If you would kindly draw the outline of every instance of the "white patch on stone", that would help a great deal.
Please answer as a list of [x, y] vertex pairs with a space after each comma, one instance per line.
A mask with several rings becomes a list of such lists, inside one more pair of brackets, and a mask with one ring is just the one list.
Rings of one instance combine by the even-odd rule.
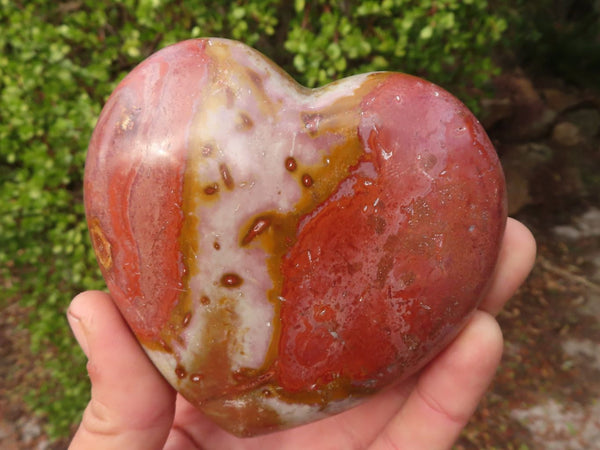
[[[285, 167], [285, 158], [293, 156], [300, 165], [322, 165], [330, 147], [304, 133], [296, 131], [288, 133], [284, 130], [301, 130], [302, 115], [349, 95], [365, 81], [365, 75], [355, 77], [341, 85], [334, 83], [326, 88], [313, 91], [310, 97], [290, 80], [289, 84], [272, 74], [272, 68], [261, 58], [241, 47], [231, 47], [232, 56], [239, 63], [252, 68], [260, 76], [263, 89], [272, 104], [278, 106], [274, 117], [265, 114], [259, 96], [242, 87], [248, 83], [230, 71], [221, 70], [222, 79], [215, 82], [211, 89], [222, 84], [223, 90], [212, 90], [210, 96], [198, 99], [208, 110], [197, 107], [199, 116], [194, 120], [188, 139], [191, 153], [199, 150], [195, 147], [209, 144], [214, 147], [212, 156], [193, 161], [197, 163], [192, 169], [201, 184], [210, 185], [216, 182], [220, 187], [213, 201], [200, 201], [194, 214], [198, 221], [197, 273], [189, 279], [189, 287], [196, 297], [191, 300], [196, 305], [203, 294], [212, 301], [209, 308], [197, 308], [186, 333], [188, 346], [201, 339], [205, 325], [202, 316], [224, 298], [231, 299], [238, 320], [228, 350], [233, 369], [262, 367], [273, 334], [274, 306], [266, 295], [273, 286], [267, 268], [267, 252], [251, 244], [241, 247], [240, 240], [252, 219], [267, 212], [286, 213], [294, 210], [305, 189], [298, 181], [298, 172], [292, 175]], [[235, 273], [244, 280], [241, 286], [227, 288], [220, 285], [220, 278], [227, 273]], [[230, 189], [223, 182], [221, 168], [223, 164], [227, 166], [234, 184]], [[227, 87], [237, 86], [233, 107], [223, 100], [228, 94]], [[240, 114], [246, 115], [252, 122], [252, 126], [240, 129]], [[214, 241], [219, 242], [220, 250], [214, 250]]]
[[268, 408], [276, 412], [282, 423], [284, 423], [288, 426], [296, 426], [308, 422], [325, 418], [329, 415], [318, 406], [298, 403], [289, 403], [274, 397], [272, 398], [263, 399], [263, 404]]
[[151, 360], [161, 373], [173, 387], [177, 386], [179, 381], [175, 373], [175, 369], [177, 364], [175, 357], [170, 353], [162, 351], [148, 349], [142, 345], [146, 353]]
[[363, 399], [356, 397], [349, 397], [345, 399], [328, 403], [325, 408], [315, 405], [309, 405], [301, 403], [290, 403], [274, 397], [272, 398], [266, 398], [262, 400], [263, 406], [277, 413], [280, 420], [288, 426], [296, 426], [326, 418], [330, 416], [344, 412], [362, 402]]

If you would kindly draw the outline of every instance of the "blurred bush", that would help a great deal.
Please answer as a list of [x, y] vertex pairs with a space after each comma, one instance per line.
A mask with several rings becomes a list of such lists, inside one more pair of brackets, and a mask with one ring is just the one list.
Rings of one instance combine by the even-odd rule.
[[266, 53], [303, 84], [313, 87], [353, 73], [377, 70], [395, 70], [424, 76], [453, 92], [474, 107], [490, 76], [497, 72], [490, 55], [508, 25], [504, 18], [490, 10], [487, 0], [367, 0], [363, 1], [305, 0], [238, 0], [233, 2], [172, 0], [75, 0], [52, 2], [41, 0], [0, 0], [0, 277], [4, 280], [0, 306], [16, 298], [32, 312], [27, 325], [32, 338], [32, 352], [54, 381], [31, 393], [28, 400], [33, 409], [47, 417], [52, 436], [67, 434], [89, 398], [83, 358], [69, 332], [64, 314], [72, 295], [83, 289], [104, 287], [89, 245], [82, 204], [82, 177], [87, 143], [102, 105], [119, 80], [141, 60], [162, 47], [191, 37], [218, 36], [241, 40]]
[[585, 87], [600, 88], [600, 0], [509, 0], [499, 1], [496, 7], [511, 25], [503, 37], [505, 51], [510, 54], [516, 64], [526, 67], [532, 72], [543, 75], [558, 77], [572, 84]]

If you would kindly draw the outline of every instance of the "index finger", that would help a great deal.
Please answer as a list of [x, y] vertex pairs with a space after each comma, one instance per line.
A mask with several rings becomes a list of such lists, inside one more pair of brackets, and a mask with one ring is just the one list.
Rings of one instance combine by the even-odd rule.
[[535, 238], [526, 226], [514, 219], [508, 218], [506, 228], [495, 271], [487, 294], [478, 308], [495, 316], [521, 284], [525, 281], [535, 262], [536, 250]]

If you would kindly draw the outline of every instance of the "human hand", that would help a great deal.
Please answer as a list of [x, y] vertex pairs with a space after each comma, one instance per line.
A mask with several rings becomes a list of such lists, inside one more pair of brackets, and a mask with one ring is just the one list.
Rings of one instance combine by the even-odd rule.
[[94, 291], [81, 294], [74, 299], [68, 311], [68, 319], [77, 339], [89, 360], [87, 366], [92, 386], [92, 398], [84, 413], [82, 422], [69, 447], [73, 450], [111, 449], [261, 449], [430, 449], [434, 450], [450, 448], [470, 418], [493, 377], [502, 355], [502, 334], [494, 317], [527, 276], [535, 260], [535, 242], [530, 232], [515, 220], [509, 218], [496, 271], [487, 296], [456, 339], [418, 374], [408, 380], [378, 394], [360, 406], [330, 418], [289, 430], [252, 438], [238, 438], [222, 430], [175, 392], [154, 367], [137, 342], [109, 296], [105, 293]]

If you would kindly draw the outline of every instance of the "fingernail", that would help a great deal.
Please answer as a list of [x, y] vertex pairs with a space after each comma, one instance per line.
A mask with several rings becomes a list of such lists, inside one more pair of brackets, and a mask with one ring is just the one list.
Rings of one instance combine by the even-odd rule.
[[85, 328], [80, 317], [75, 314], [69, 309], [67, 312], [67, 318], [70, 326], [75, 337], [86, 356], [89, 358], [87, 337], [86, 333]]

